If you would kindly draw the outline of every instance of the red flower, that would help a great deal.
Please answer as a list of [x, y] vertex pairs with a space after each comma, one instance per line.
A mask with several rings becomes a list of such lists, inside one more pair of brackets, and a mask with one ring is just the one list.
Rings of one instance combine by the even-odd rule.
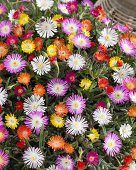
[[109, 94], [113, 92], [114, 90], [114, 88], [110, 85], [109, 84], [106, 88], [106, 93]]
[[95, 55], [95, 59], [99, 61], [104, 61], [105, 59], [105, 54], [101, 52], [96, 52]]
[[82, 161], [78, 161], [77, 164], [77, 168], [78, 170], [82, 170], [86, 167], [86, 163]]
[[108, 52], [108, 48], [101, 44], [100, 44], [99, 48], [101, 52], [106, 53]]
[[26, 144], [25, 141], [21, 140], [23, 141], [18, 141], [16, 145], [17, 147], [21, 149], [25, 148]]
[[16, 110], [23, 110], [24, 105], [21, 101], [17, 101], [19, 102], [16, 102]]
[[105, 88], [109, 85], [108, 79], [104, 78], [100, 78], [98, 81], [98, 83], [99, 87], [104, 89]]
[[2, 106], [0, 104], [0, 113], [2, 113]]
[[128, 170], [130, 169], [126, 166], [122, 166], [122, 168], [121, 166], [119, 170]]
[[118, 67], [122, 67], [123, 65], [123, 61], [122, 60], [118, 60], [117, 63]]
[[3, 63], [0, 63], [0, 71], [3, 71], [5, 67]]
[[29, 56], [28, 57], [28, 61], [31, 61], [29, 62], [33, 61], [34, 57], [35, 59], [35, 55], [31, 55]]
[[50, 62], [52, 63], [56, 61], [57, 59], [57, 57], [55, 56], [51, 56], [53, 57], [49, 57]]
[[24, 94], [25, 90], [22, 86], [16, 86], [14, 92], [17, 96], [22, 96]]
[[17, 134], [20, 140], [24, 140], [25, 139], [29, 140], [32, 133], [32, 132], [30, 128], [24, 125], [20, 126], [17, 130]]
[[128, 166], [132, 161], [132, 156], [130, 155], [126, 155], [124, 159], [125, 166], [126, 164]]
[[98, 109], [100, 107], [107, 108], [106, 103], [102, 101], [100, 101], [96, 103], [96, 108]]

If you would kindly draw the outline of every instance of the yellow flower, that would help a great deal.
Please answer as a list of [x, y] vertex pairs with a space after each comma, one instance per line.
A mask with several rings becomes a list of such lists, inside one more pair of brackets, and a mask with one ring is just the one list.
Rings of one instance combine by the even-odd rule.
[[88, 90], [92, 83], [92, 81], [88, 79], [84, 78], [85, 79], [82, 79], [79, 85], [81, 87], [85, 90]]
[[93, 142], [95, 142], [98, 138], [99, 140], [99, 134], [97, 130], [93, 128], [92, 130], [91, 128], [91, 133], [88, 135], [86, 136]]
[[29, 53], [31, 53], [35, 50], [35, 46], [33, 41], [29, 40], [26, 40], [22, 42], [21, 47], [23, 52], [31, 54]]
[[17, 128], [18, 122], [17, 118], [13, 115], [15, 114], [9, 113], [11, 114], [7, 114], [5, 117], [5, 122], [7, 127], [13, 129]]
[[57, 26], [60, 27], [62, 25], [58, 23], [59, 20], [63, 20], [63, 16], [59, 14], [57, 14], [53, 16], [52, 20], [56, 22], [57, 22]]
[[72, 52], [73, 52], [74, 44], [72, 43], [68, 43], [70, 44], [67, 44], [68, 49]]
[[53, 126], [57, 127], [58, 128], [62, 128], [64, 125], [64, 119], [63, 118], [59, 116], [54, 113], [53, 115], [52, 113], [50, 120]]
[[28, 23], [29, 21], [29, 16], [27, 14], [23, 13], [19, 16], [19, 23], [20, 25], [24, 25]]
[[90, 32], [88, 31], [84, 28], [83, 27], [82, 31], [85, 36], [90, 37]]
[[52, 57], [57, 55], [57, 49], [55, 45], [51, 45], [47, 47], [47, 53], [49, 57]]
[[68, 42], [69, 44], [73, 44], [73, 41], [76, 34], [75, 33], [71, 33], [68, 37]]
[[117, 56], [110, 58], [109, 64], [110, 68], [114, 70], [114, 71], [118, 71], [119, 69], [119, 68], [117, 64], [118, 61], [121, 61], [121, 58]]

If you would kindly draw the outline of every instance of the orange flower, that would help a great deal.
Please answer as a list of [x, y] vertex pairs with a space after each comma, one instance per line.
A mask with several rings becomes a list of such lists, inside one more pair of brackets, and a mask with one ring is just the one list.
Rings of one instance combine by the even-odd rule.
[[3, 80], [1, 76], [0, 79], [0, 84], [2, 84]]
[[64, 149], [64, 145], [65, 143], [64, 139], [60, 136], [52, 136], [48, 141], [48, 143], [47, 143], [49, 147], [50, 147], [55, 151], [60, 149]]
[[39, 84], [35, 85], [35, 86], [33, 90], [34, 95], [41, 96], [42, 97], [45, 93], [45, 89], [43, 85]]
[[104, 9], [102, 9], [98, 12], [100, 13], [98, 17], [100, 21], [101, 21], [106, 18], [106, 13]]
[[0, 42], [0, 58], [3, 58], [8, 52], [8, 45], [6, 43]]
[[38, 37], [36, 38], [35, 38], [34, 42], [35, 46], [35, 50], [38, 51], [40, 51], [41, 50], [43, 46], [43, 42], [42, 38]]
[[29, 140], [32, 132], [30, 128], [24, 125], [21, 125], [17, 130], [17, 134], [20, 140], [24, 140], [25, 139]]
[[64, 46], [61, 46], [58, 50], [58, 57], [60, 60], [64, 60], [69, 59], [70, 55], [72, 54], [68, 48], [69, 47], [67, 47], [63, 45]]
[[72, 145], [73, 144], [65, 143], [64, 147], [64, 151], [68, 154], [72, 154], [74, 151], [74, 149]]
[[16, 25], [15, 27], [14, 25], [13, 32], [17, 37], [21, 37], [23, 33], [23, 27], [20, 25]]
[[134, 146], [131, 150], [132, 154], [131, 154], [133, 159], [136, 159], [136, 146]]
[[20, 73], [20, 74], [17, 79], [19, 83], [26, 85], [28, 85], [30, 82], [31, 77], [30, 76], [28, 73]]
[[136, 107], [132, 107], [130, 108], [129, 108], [128, 112], [128, 116], [132, 117], [136, 117]]
[[66, 45], [64, 43], [64, 39], [58, 38], [56, 38], [53, 44], [56, 45], [57, 48], [61, 48], [59, 47]]
[[59, 104], [55, 106], [55, 111], [57, 115], [62, 117], [67, 115], [68, 111], [68, 108], [65, 106], [67, 105], [62, 102], [59, 103]]
[[131, 35], [130, 40], [134, 45], [136, 48], [136, 34], [132, 34], [132, 37]]
[[86, 19], [81, 22], [83, 30], [84, 29], [86, 29], [86, 31], [91, 31], [92, 29], [92, 24], [90, 20]]

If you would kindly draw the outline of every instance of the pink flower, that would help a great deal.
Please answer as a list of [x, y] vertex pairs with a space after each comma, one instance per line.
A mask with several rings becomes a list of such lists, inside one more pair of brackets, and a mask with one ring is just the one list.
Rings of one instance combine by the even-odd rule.
[[25, 40], [31, 38], [33, 36], [33, 32], [31, 31], [28, 32], [24, 35], [22, 39]]
[[26, 10], [25, 6], [21, 5], [19, 8], [20, 12], [22, 12]]
[[98, 165], [99, 161], [99, 154], [98, 156], [97, 152], [93, 151], [90, 151], [87, 156], [88, 163], [91, 165], [96, 165], [94, 166]]
[[18, 37], [14, 35], [11, 35], [7, 38], [6, 43], [9, 45], [13, 45], [18, 43]]
[[68, 2], [66, 7], [69, 13], [70, 12], [76, 12], [78, 9], [78, 2], [76, 1], [72, 1], [74, 2]]

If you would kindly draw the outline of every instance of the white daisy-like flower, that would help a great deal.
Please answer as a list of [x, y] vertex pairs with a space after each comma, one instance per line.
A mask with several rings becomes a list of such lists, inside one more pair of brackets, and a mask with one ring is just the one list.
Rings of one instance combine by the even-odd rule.
[[5, 104], [6, 101], [8, 97], [7, 91], [2, 87], [0, 87], [0, 105], [3, 106], [1, 105]]
[[13, 16], [16, 11], [17, 10], [13, 9], [9, 11], [8, 16], [9, 20], [13, 23], [14, 21], [17, 25], [18, 21], [18, 20], [13, 18]]
[[98, 122], [100, 126], [106, 125], [110, 123], [112, 119], [112, 116], [110, 112], [107, 108], [100, 107], [93, 112], [93, 116], [94, 120]]
[[117, 44], [118, 40], [118, 35], [114, 29], [108, 28], [104, 28], [101, 33], [101, 35], [98, 40], [99, 42], [100, 43], [107, 47], [113, 46]]
[[129, 166], [128, 170], [136, 170], [136, 164], [133, 160], [133, 162], [129, 164]]
[[54, 165], [50, 165], [52, 166], [50, 166], [45, 170], [60, 170]]
[[75, 135], [76, 136], [77, 135], [84, 134], [86, 132], [88, 125], [87, 120], [86, 122], [85, 118], [81, 117], [81, 115], [77, 115], [79, 116], [73, 116], [69, 118], [68, 117], [65, 123], [66, 129], [66, 130], [68, 134]]
[[41, 152], [40, 148], [30, 147], [24, 152], [23, 157], [24, 163], [30, 168], [35, 168], [33, 169], [39, 168], [43, 165], [44, 157], [43, 153]]
[[122, 138], [129, 138], [131, 136], [132, 132], [132, 127], [128, 124], [125, 124], [121, 125], [121, 126], [119, 130], [120, 134]]
[[31, 63], [33, 67], [34, 72], [36, 72], [39, 76], [40, 74], [40, 76], [45, 74], [49, 72], [51, 69], [51, 65], [48, 59], [45, 58], [45, 57], [41, 55], [33, 59], [33, 61], [31, 61]]
[[78, 70], [82, 69], [85, 65], [85, 59], [79, 54], [75, 54], [71, 55], [67, 61], [68, 66], [73, 70]]
[[48, 18], [42, 17], [40, 22], [35, 25], [37, 33], [41, 36], [40, 37], [46, 38], [53, 37], [56, 32], [57, 32], [57, 26], [56, 22], [53, 21], [52, 18], [46, 17]]
[[39, 7], [41, 11], [46, 11], [46, 10], [51, 8], [53, 6], [54, 2], [53, 0], [36, 0], [36, 3], [38, 7]]
[[132, 76], [130, 77], [134, 76], [134, 69], [131, 67], [132, 66], [126, 63], [124, 64], [123, 65], [120, 69], [115, 72], [114, 72], [112, 76], [113, 76], [114, 81], [120, 84], [122, 84], [123, 80], [127, 77]]
[[24, 105], [24, 111], [27, 115], [32, 112], [38, 111], [41, 112], [39, 111], [44, 112], [46, 111], [44, 110], [48, 107], [43, 106], [45, 105], [44, 101], [45, 101], [43, 97], [32, 95], [32, 96], [27, 98], [26, 100], [25, 98]]
[[136, 92], [130, 92], [129, 95], [130, 100], [135, 103], [136, 103]]

